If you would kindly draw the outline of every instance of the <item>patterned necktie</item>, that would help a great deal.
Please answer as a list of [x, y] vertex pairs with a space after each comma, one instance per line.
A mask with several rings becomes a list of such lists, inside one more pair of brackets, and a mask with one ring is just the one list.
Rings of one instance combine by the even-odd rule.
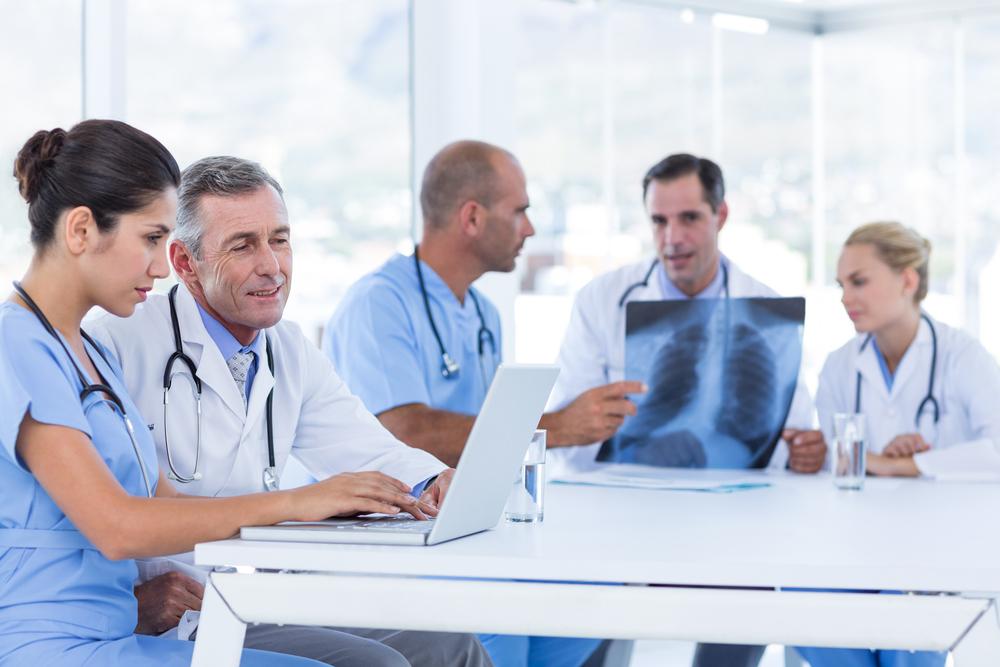
[[234, 355], [227, 360], [227, 364], [239, 389], [245, 413], [247, 409], [246, 384], [247, 374], [254, 357], [253, 353], [245, 353], [237, 351]]

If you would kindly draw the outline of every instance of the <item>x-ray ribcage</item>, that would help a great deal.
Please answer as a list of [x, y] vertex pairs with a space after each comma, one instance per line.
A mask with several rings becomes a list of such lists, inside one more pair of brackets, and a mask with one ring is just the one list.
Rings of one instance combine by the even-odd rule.
[[776, 366], [774, 355], [761, 334], [744, 323], [732, 325], [722, 381], [724, 386], [723, 407], [718, 419], [718, 431], [744, 442], [753, 454], [766, 445], [772, 427], [769, 418], [775, 410], [777, 389]]
[[644, 381], [650, 386], [646, 395], [633, 397], [639, 408], [636, 416], [627, 420], [617, 436], [603, 444], [597, 460], [640, 463], [659, 466], [737, 468], [766, 466], [788, 413], [798, 377], [804, 309], [804, 299], [754, 298], [642, 302], [629, 303], [626, 316], [626, 379]]

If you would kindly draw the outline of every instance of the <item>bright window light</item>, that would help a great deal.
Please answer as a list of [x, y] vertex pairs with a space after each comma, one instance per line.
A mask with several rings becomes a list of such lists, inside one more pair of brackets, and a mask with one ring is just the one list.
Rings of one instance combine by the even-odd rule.
[[680, 18], [683, 23], [690, 24], [694, 23], [695, 17], [694, 11], [689, 8], [685, 8], [680, 13]]
[[762, 34], [766, 33], [769, 27], [768, 20], [732, 14], [716, 13], [712, 17], [712, 24], [718, 28], [750, 33], [755, 34]]

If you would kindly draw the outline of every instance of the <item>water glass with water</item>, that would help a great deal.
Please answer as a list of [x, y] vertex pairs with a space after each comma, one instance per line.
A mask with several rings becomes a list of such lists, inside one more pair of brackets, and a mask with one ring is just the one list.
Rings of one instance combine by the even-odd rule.
[[833, 414], [833, 484], [839, 488], [859, 490], [863, 488], [866, 471], [866, 457], [867, 443], [865, 417], [863, 413]]
[[522, 523], [539, 522], [543, 520], [544, 480], [544, 468], [546, 449], [546, 430], [540, 429], [535, 431], [521, 466], [518, 478], [511, 491], [505, 509], [505, 517], [508, 522]]

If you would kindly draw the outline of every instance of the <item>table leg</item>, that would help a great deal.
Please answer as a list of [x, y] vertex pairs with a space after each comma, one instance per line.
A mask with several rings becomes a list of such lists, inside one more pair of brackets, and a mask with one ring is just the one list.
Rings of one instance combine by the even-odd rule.
[[210, 576], [206, 586], [192, 663], [192, 667], [239, 667], [246, 628], [246, 624], [234, 615], [215, 587]]
[[1000, 663], [1000, 622], [996, 600], [991, 604], [969, 629], [952, 650], [954, 667], [994, 667]]

